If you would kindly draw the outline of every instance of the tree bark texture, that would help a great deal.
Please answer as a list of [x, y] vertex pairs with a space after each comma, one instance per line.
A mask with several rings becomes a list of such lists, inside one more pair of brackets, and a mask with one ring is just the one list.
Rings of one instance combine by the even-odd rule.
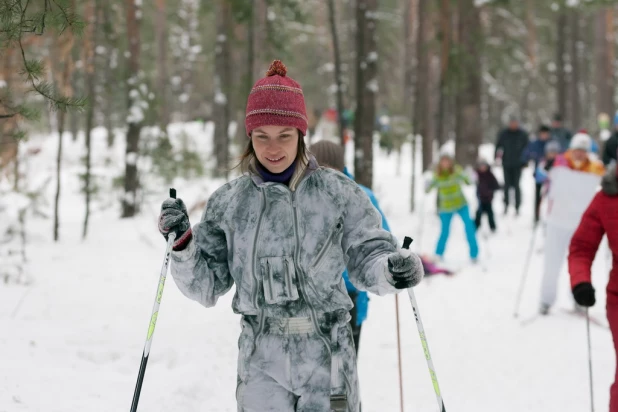
[[217, 39], [215, 46], [215, 61], [214, 84], [215, 99], [214, 110], [215, 132], [214, 138], [215, 144], [216, 172], [216, 176], [223, 177], [227, 177], [229, 166], [229, 135], [228, 130], [231, 119], [230, 98], [231, 100], [231, 53], [230, 46], [231, 24], [231, 6], [227, 0], [218, 0]]
[[332, 39], [334, 63], [335, 83], [337, 88], [336, 93], [336, 99], [340, 141], [343, 146], [344, 144], [344, 135], [345, 131], [343, 115], [344, 109], [341, 66], [341, 58], [337, 28], [336, 9], [335, 0], [327, 0], [329, 12], [329, 20]]
[[579, 28], [580, 20], [578, 11], [572, 9], [569, 14], [570, 39], [570, 52], [569, 50], [571, 68], [569, 101], [570, 103], [570, 120], [573, 129], [577, 130], [582, 127], [581, 120], [581, 109], [580, 80], [580, 55], [578, 47], [580, 40], [580, 32]]
[[568, 22], [566, 8], [562, 6], [558, 13], [556, 31], [557, 36], [556, 51], [556, 73], [557, 77], [556, 86], [556, 109], [558, 113], [564, 117], [567, 115], [567, 97], [568, 87], [565, 70], [566, 62], [567, 27]]
[[377, 87], [377, 64], [376, 21], [377, 0], [358, 0], [356, 12], [357, 30], [357, 47], [356, 94], [357, 104], [355, 116], [355, 173], [357, 182], [370, 188], [372, 187], [373, 167], [373, 140], [374, 124], [376, 115], [375, 102]]
[[613, 25], [611, 19], [612, 14], [609, 8], [602, 8], [597, 13], [595, 24], [595, 49], [596, 85], [596, 113], [607, 113], [611, 117], [614, 112], [614, 105], [613, 101], [615, 80], [614, 77], [614, 68], [611, 51], [613, 44], [607, 33], [611, 33]]
[[431, 167], [433, 154], [433, 141], [429, 133], [430, 104], [429, 99], [430, 86], [429, 59], [427, 32], [427, 20], [429, 16], [427, 1], [419, 0], [418, 4], [417, 49], [416, 55], [417, 69], [416, 85], [414, 111], [414, 120], [413, 124], [414, 134], [420, 134], [422, 138], [422, 169], [427, 170]]
[[[137, 165], [137, 161], [139, 153], [139, 141], [141, 129], [141, 121], [129, 121], [126, 140], [125, 169], [124, 194], [122, 201], [122, 218], [132, 217], [138, 212], [137, 195], [139, 184], [139, 179]], [[127, 79], [133, 78], [137, 84], [140, 68], [140, 44], [139, 21], [136, 16], [137, 8], [135, 0], [126, 0], [126, 19], [129, 57], [128, 64]], [[130, 109], [136, 103], [130, 92], [132, 87], [129, 87], [128, 106]]]
[[170, 96], [169, 89], [169, 74], [167, 60], [167, 54], [169, 45], [168, 41], [167, 26], [167, 7], [166, 0], [156, 0], [156, 40], [158, 49], [157, 54], [157, 70], [158, 84], [157, 88], [160, 94], [159, 101], [159, 126], [163, 132], [167, 133], [167, 127], [170, 121], [170, 113], [169, 102]]
[[[72, 91], [71, 77], [73, 70], [73, 61], [71, 53], [73, 48], [74, 38], [72, 34], [67, 32], [64, 36], [59, 37], [57, 45], [58, 48], [55, 63], [57, 69], [54, 73], [56, 76], [55, 80], [58, 87], [65, 96], [72, 96]], [[54, 241], [59, 241], [59, 229], [60, 225], [59, 218], [59, 205], [61, 190], [62, 157], [63, 153], [63, 136], [66, 118], [66, 112], [62, 111], [57, 111], [58, 127], [58, 144], [56, 162], [56, 191], [54, 201], [54, 222], [53, 231]]]
[[474, 165], [478, 157], [478, 149], [482, 141], [481, 99], [482, 83], [481, 75], [482, 71], [482, 46], [483, 38], [480, 17], [480, 8], [475, 6], [474, 0], [462, 0], [459, 16], [459, 39], [462, 52], [461, 64], [459, 66], [462, 80], [461, 89], [458, 94], [457, 114], [458, 118], [457, 122], [459, 131], [456, 136], [456, 144], [455, 161], [463, 165]]
[[90, 103], [87, 108], [85, 126], [85, 141], [86, 145], [85, 168], [84, 184], [85, 200], [85, 214], [82, 233], [82, 240], [87, 237], [90, 213], [91, 193], [91, 133], [94, 126], [94, 115], [96, 103], [95, 95], [96, 75], [95, 52], [97, 46], [98, 22], [99, 13], [98, 0], [90, 0], [87, 8], [86, 17], [88, 24], [85, 35], [84, 40], [86, 79], [87, 96], [90, 96]]

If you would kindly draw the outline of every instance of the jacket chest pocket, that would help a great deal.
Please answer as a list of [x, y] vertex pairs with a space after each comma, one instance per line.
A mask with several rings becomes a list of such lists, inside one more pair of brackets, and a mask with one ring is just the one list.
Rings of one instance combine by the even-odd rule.
[[310, 267], [313, 272], [317, 271], [320, 269], [323, 262], [330, 249], [341, 241], [341, 234], [343, 230], [343, 219], [339, 218], [335, 224], [331, 229], [326, 240], [317, 254]]
[[299, 298], [294, 263], [290, 257], [284, 256], [282, 257], [268, 257], [260, 258], [260, 268], [262, 279], [265, 300], [267, 304], [277, 304], [289, 301], [294, 301]]

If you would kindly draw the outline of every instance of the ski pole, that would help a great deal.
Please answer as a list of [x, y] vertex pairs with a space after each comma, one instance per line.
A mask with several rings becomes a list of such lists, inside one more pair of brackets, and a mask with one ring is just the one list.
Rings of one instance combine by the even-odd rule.
[[399, 317], [399, 311], [398, 296], [396, 293], [395, 297], [396, 315], [397, 338], [398, 360], [399, 381], [400, 397], [400, 412], [404, 412], [403, 389], [402, 371], [401, 352], [400, 326]]
[[594, 412], [594, 403], [593, 382], [593, 372], [592, 368], [591, 347], [590, 322], [589, 309], [590, 308], [586, 308], [586, 322], [587, 332], [588, 354], [589, 372], [590, 394], [591, 412]]
[[521, 278], [521, 281], [519, 287], [515, 305], [514, 316], [516, 319], [519, 315], [519, 309], [524, 287], [526, 280], [529, 266], [534, 247], [535, 240], [536, 236], [537, 228], [535, 227], [532, 232], [532, 236], [523, 271]]
[[[438, 402], [439, 412], [446, 412], [440, 389], [438, 384], [438, 380], [430, 353], [424, 329], [422, 322], [418, 305], [412, 288], [408, 288], [408, 292], [415, 318], [421, 342], [427, 362], [431, 379]], [[409, 249], [412, 239], [406, 236], [403, 243], [403, 249]]]
[[[166, 278], [167, 274], [170, 256], [172, 248], [176, 235], [175, 233], [170, 233], [168, 237], [165, 255], [160, 274], [156, 295], [148, 329], [147, 336], [144, 348], [132, 403], [131, 408], [131, 412], [136, 412], [137, 410], [142, 385], [149, 356], [150, 349], [158, 315], [159, 308], [161, 301]], [[170, 197], [176, 199], [176, 190], [172, 188], [170, 190]]]

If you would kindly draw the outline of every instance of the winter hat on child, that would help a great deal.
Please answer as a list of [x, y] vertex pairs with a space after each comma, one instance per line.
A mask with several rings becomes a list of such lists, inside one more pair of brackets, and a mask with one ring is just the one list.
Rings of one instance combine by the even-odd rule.
[[336, 143], [324, 140], [322, 140], [310, 146], [309, 150], [315, 157], [319, 165], [333, 168], [342, 172], [345, 166], [344, 159], [344, 148]]
[[579, 149], [580, 150], [584, 150], [590, 153], [592, 145], [591, 138], [587, 133], [580, 131], [572, 137], [569, 148], [575, 150]]
[[551, 140], [545, 144], [545, 154], [552, 153], [560, 153], [561, 151], [561, 146], [559, 142], [555, 140]]
[[247, 102], [245, 124], [248, 137], [253, 130], [261, 126], [271, 125], [295, 127], [305, 136], [307, 131], [307, 119], [305, 103], [302, 89], [298, 83], [286, 75], [288, 68], [279, 60], [274, 60], [267, 72], [265, 77], [257, 81], [250, 92]]
[[454, 160], [454, 154], [452, 150], [450, 148], [446, 147], [443, 146], [440, 150], [439, 153], [439, 159], [446, 158], [451, 159], [449, 160]]

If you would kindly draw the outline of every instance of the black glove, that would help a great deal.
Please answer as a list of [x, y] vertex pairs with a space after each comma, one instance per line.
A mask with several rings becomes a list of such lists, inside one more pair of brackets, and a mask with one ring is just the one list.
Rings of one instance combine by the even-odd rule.
[[388, 256], [388, 269], [392, 278], [387, 280], [397, 289], [405, 289], [416, 286], [422, 279], [424, 275], [424, 272], [421, 259], [416, 255], [405, 249], [403, 249]]
[[158, 227], [160, 232], [165, 238], [167, 241], [169, 233], [175, 233], [176, 237], [174, 244], [174, 250], [182, 250], [178, 247], [184, 243], [189, 243], [191, 232], [191, 228], [186, 207], [183, 201], [180, 199], [167, 198], [162, 205], [158, 223]]
[[584, 307], [592, 307], [596, 303], [595, 294], [595, 290], [591, 283], [584, 282], [578, 284], [574, 287], [572, 291], [575, 301], [580, 305]]

